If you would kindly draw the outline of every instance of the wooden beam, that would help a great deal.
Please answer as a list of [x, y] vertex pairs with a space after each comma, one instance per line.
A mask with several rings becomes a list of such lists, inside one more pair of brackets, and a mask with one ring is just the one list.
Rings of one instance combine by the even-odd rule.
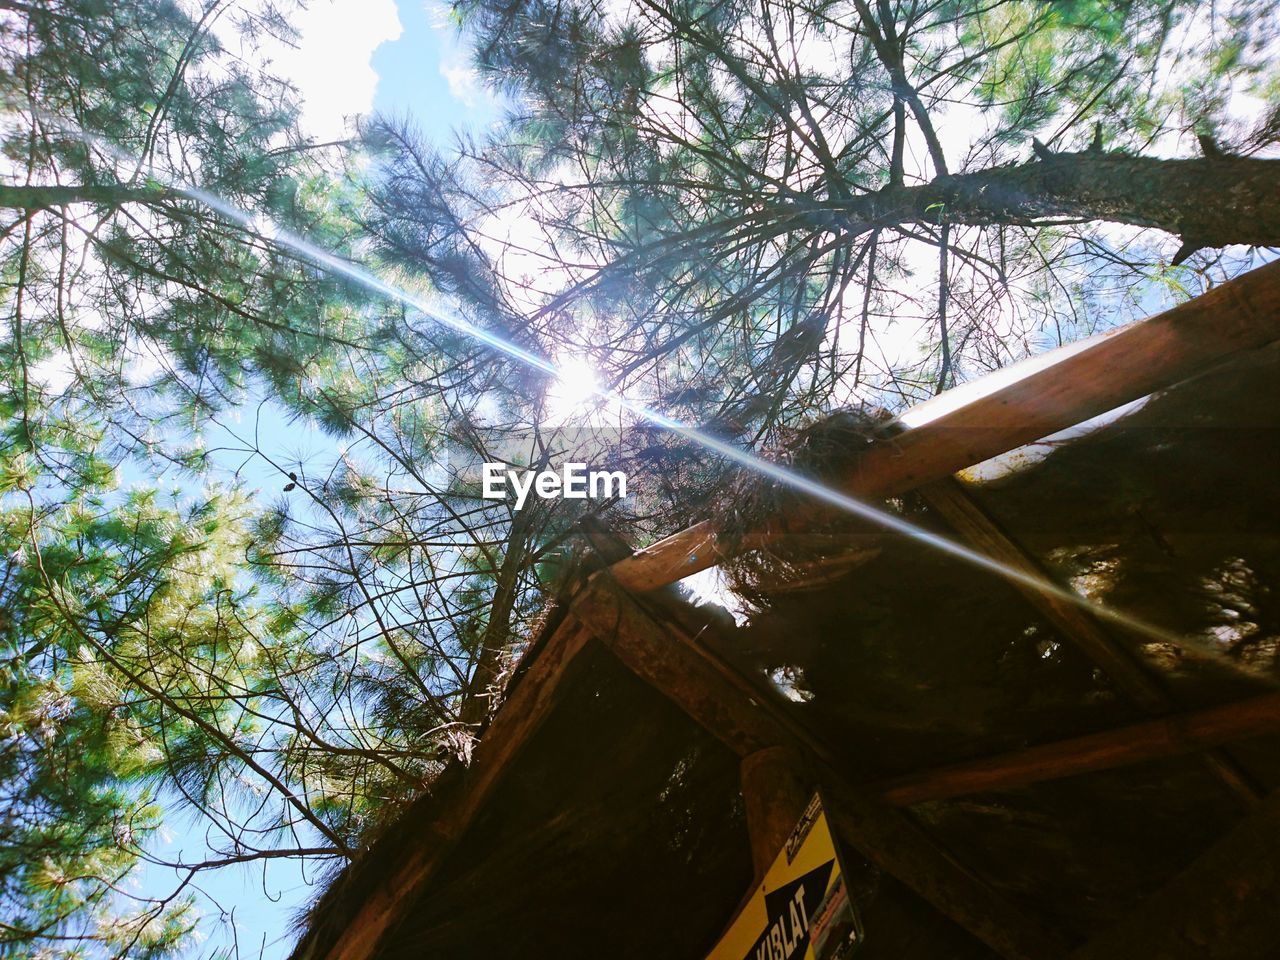
[[[1177, 709], [1173, 698], [1137, 657], [1133, 656], [1089, 610], [1054, 593], [1036, 589], [1031, 583], [1023, 581], [1010, 583], [1067, 640], [1107, 674], [1120, 690], [1147, 713], [1158, 717]], [[921, 486], [917, 491], [962, 539], [984, 555], [1044, 583], [1066, 589], [1051, 572], [1008, 535], [996, 521], [974, 500], [961, 481], [948, 477]], [[1225, 786], [1248, 806], [1259, 802], [1265, 795], [1230, 755], [1220, 749], [1207, 752], [1205, 761]]]
[[1007, 789], [1199, 751], [1209, 746], [1280, 731], [1280, 694], [1272, 694], [1180, 715], [1140, 723], [1109, 731], [1042, 745], [987, 758], [949, 765], [872, 784], [867, 788], [896, 807], [993, 790]]
[[575, 602], [575, 612], [624, 663], [742, 757], [779, 745], [803, 756], [824, 790], [829, 820], [843, 839], [1005, 958], [1044, 960], [1064, 953], [1049, 930], [1025, 916], [947, 854], [915, 822], [865, 790], [849, 782], [829, 753], [788, 716], [772, 692], [761, 688], [672, 623], [657, 621], [605, 573], [596, 575]]
[[774, 746], [757, 751], [742, 758], [740, 766], [741, 782], [756, 885], [761, 882], [803, 815], [812, 794], [812, 785], [800, 755], [794, 749], [784, 746]]
[[[1238, 354], [1265, 346], [1280, 339], [1280, 262], [1273, 262], [1218, 286], [1203, 295], [1156, 316], [1063, 350], [1059, 361], [922, 423], [923, 404], [910, 419], [920, 424], [867, 448], [850, 471], [831, 485], [847, 494], [871, 500], [903, 493], [1069, 427], [1197, 375]], [[639, 551], [611, 567], [616, 582], [632, 591], [649, 591], [720, 563], [728, 549], [711, 522], [703, 521]], [[764, 535], [803, 528], [825, 516], [823, 507], [814, 503], [777, 518]], [[1032, 365], [1043, 366], [1044, 358], [1033, 358]]]
[[574, 617], [568, 617], [539, 645], [530, 648], [522, 664], [523, 669], [475, 749], [472, 760], [455, 795], [451, 797], [440, 817], [429, 825], [430, 836], [415, 843], [400, 866], [364, 898], [357, 913], [331, 947], [318, 954], [312, 946], [303, 942], [293, 956], [299, 960], [321, 956], [331, 960], [367, 960], [374, 955], [380, 939], [437, 869], [476, 818], [501, 779], [508, 764], [548, 716], [571, 674], [570, 667], [591, 636]]
[[1072, 960], [1205, 960], [1255, 960], [1280, 954], [1280, 794], [1276, 793], [1140, 906], [1131, 915], [1072, 954]]

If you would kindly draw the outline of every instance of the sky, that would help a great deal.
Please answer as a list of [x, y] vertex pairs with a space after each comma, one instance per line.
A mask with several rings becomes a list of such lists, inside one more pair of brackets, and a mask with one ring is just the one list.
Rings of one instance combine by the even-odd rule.
[[[301, 34], [295, 47], [267, 43], [253, 55], [270, 61], [270, 71], [293, 81], [303, 101], [303, 129], [321, 142], [348, 137], [356, 117], [374, 112], [411, 120], [424, 137], [446, 147], [461, 130], [478, 134], [501, 117], [501, 104], [481, 86], [444, 5], [431, 0], [311, 0], [308, 8], [290, 19]], [[228, 867], [195, 878], [204, 919], [197, 956], [212, 958], [238, 947], [239, 959], [282, 960], [293, 946], [292, 919], [320, 892], [323, 872], [285, 860], [244, 867]], [[269, 405], [257, 410], [251, 405], [238, 410], [238, 421], [227, 426], [252, 442], [256, 426], [263, 449], [276, 451], [281, 463], [337, 451], [322, 449], [333, 442], [288, 422], [280, 410]], [[204, 858], [203, 824], [177, 810], [167, 818], [164, 837], [153, 852], [161, 858], [197, 860]], [[212, 437], [210, 443], [225, 445], [219, 454], [222, 467], [240, 472], [247, 485], [274, 496], [275, 468], [235, 450], [234, 439]], [[136, 878], [139, 892], [151, 894], [173, 888], [172, 871], [152, 866]], [[239, 55], [245, 54], [226, 22], [215, 31], [224, 45]]]
[[302, 34], [295, 49], [280, 48], [271, 52], [274, 71], [294, 82], [302, 96], [304, 129], [321, 140], [337, 139], [349, 132], [352, 119], [373, 112], [412, 119], [426, 137], [447, 144], [458, 129], [478, 132], [501, 116], [497, 100], [483, 88], [443, 3], [432, 0], [313, 0], [310, 6], [292, 21]]

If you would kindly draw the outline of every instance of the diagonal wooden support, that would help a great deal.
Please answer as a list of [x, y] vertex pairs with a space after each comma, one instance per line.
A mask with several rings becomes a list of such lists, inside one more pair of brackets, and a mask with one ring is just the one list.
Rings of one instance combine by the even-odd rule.
[[[1060, 596], [1040, 590], [1025, 582], [1016, 582], [1010, 584], [1055, 627], [1059, 634], [1101, 668], [1125, 695], [1150, 715], [1159, 716], [1175, 711], [1177, 705], [1161, 683], [1116, 639], [1097, 617], [1080, 605], [1072, 604]], [[958, 479], [948, 477], [922, 486], [916, 491], [968, 544], [989, 557], [1045, 583], [1056, 584], [1056, 578], [1007, 533], [973, 498]], [[1248, 806], [1259, 802], [1264, 795], [1248, 775], [1225, 750], [1212, 748], [1204, 753], [1205, 761], [1227, 788]]]
[[[1059, 596], [1038, 590], [1026, 583], [1011, 583], [1064, 637], [1105, 672], [1127, 697], [1149, 713], [1162, 714], [1173, 710], [1174, 704], [1162, 686], [1129, 651], [1117, 644], [1100, 622], [1091, 613]], [[1057, 586], [1057, 581], [1042, 564], [1011, 538], [995, 520], [980, 507], [956, 479], [949, 477], [921, 486], [916, 492], [963, 540], [985, 555], [1032, 577]]]
[[1071, 960], [1212, 960], [1252, 960], [1280, 956], [1280, 792], [1275, 793], [1130, 915], [1071, 955]]
[[805, 757], [824, 790], [830, 822], [843, 839], [1002, 956], [1014, 960], [1048, 960], [1065, 953], [1052, 934], [1035, 921], [1023, 915], [939, 847], [914, 821], [846, 779], [828, 752], [780, 709], [772, 692], [761, 689], [675, 625], [658, 621], [604, 573], [596, 575], [575, 603], [575, 612], [631, 671], [665, 695], [742, 757], [782, 745]]

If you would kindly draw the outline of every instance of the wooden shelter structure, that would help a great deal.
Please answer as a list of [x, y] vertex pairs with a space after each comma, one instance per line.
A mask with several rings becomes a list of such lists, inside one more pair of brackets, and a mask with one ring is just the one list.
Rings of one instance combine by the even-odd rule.
[[[908, 512], [911, 521], [1028, 575], [1014, 583], [923, 544], [797, 501], [747, 536], [728, 537], [710, 520], [634, 553], [600, 536], [592, 571], [568, 583], [525, 652], [469, 764], [449, 766], [420, 801], [332, 884], [311, 913], [294, 960], [539, 957], [700, 960], [786, 835], [813, 787], [821, 786], [831, 823], [848, 850], [871, 958], [1257, 958], [1280, 955], [1280, 456], [1280, 263], [1269, 264], [1163, 314], [1068, 348], [982, 390], [957, 390], [903, 416], [896, 432], [861, 448], [834, 482], [845, 492]], [[739, 551], [822, 542], [806, 572], [760, 587], [765, 602], [744, 624], [690, 600], [672, 584]], [[1105, 618], [1062, 593], [1074, 590], [1151, 626]], [[979, 480], [971, 469], [1002, 456], [1007, 469]]]

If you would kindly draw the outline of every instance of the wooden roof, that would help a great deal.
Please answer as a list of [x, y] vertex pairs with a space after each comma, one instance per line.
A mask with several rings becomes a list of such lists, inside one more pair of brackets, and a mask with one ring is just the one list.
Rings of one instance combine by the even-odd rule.
[[[1280, 561], [1280, 264], [1269, 264], [1166, 313], [1078, 346], [1003, 387], [913, 411], [893, 436], [870, 446], [838, 481], [841, 490], [870, 500], [911, 493], [912, 520], [1061, 590], [1104, 580], [1109, 601], [1164, 629], [1162, 641], [1125, 628], [1024, 579], [1012, 585], [934, 554], [907, 539], [877, 534], [879, 555], [812, 589], [784, 591], [742, 629], [684, 600], [670, 584], [725, 559], [729, 542], [754, 549], [843, 521], [808, 503], [771, 518], [754, 537], [728, 539], [709, 520], [617, 561], [569, 587], [528, 649], [468, 768], [457, 766], [323, 896], [294, 955], [300, 960], [428, 956], [701, 956], [752, 876], [733, 758], [784, 747], [826, 795], [832, 824], [880, 885], [868, 910], [868, 956], [1259, 956], [1280, 945], [1273, 914], [1280, 897], [1280, 780], [1278, 664]], [[1006, 480], [978, 486], [955, 477], [966, 468], [1154, 393], [1150, 404]], [[659, 930], [652, 915], [695, 897], [674, 931]]]

